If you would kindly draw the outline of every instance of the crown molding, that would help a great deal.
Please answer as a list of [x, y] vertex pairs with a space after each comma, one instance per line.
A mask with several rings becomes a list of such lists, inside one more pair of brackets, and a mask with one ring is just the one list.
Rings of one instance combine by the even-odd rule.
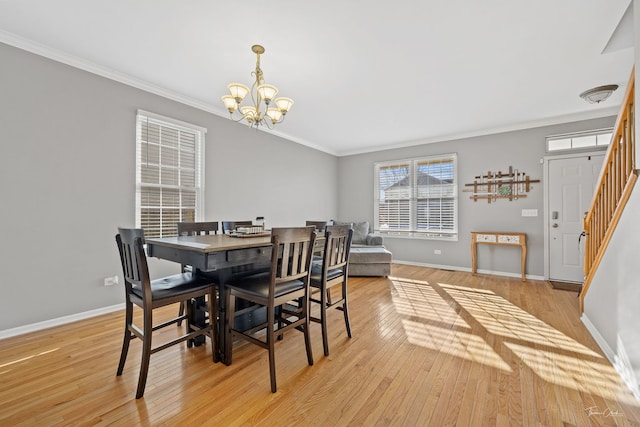
[[[180, 103], [206, 112], [228, 120], [227, 114], [215, 109], [211, 105], [195, 99], [101, 65], [69, 54], [0, 29], [0, 42], [38, 55], [97, 75]], [[353, 150], [337, 151], [326, 148], [301, 138], [294, 137], [283, 132], [266, 128], [259, 130], [307, 147], [338, 157], [382, 151], [387, 150], [488, 135], [493, 134], [528, 129], [545, 126], [617, 115], [620, 106], [615, 106], [566, 115], [552, 117], [539, 120], [469, 132], [445, 135]]]
[[394, 149], [403, 148], [426, 144], [451, 141], [462, 139], [489, 135], [531, 129], [546, 126], [556, 125], [585, 120], [595, 119], [604, 117], [615, 116], [619, 113], [620, 105], [616, 106], [603, 108], [582, 112], [551, 117], [533, 121], [529, 121], [500, 127], [488, 128], [487, 129], [455, 134], [450, 134], [427, 138], [408, 141], [365, 149], [339, 152], [338, 156], [345, 156], [369, 153]]
[[[215, 109], [211, 105], [132, 76], [109, 68], [33, 41], [0, 29], [0, 42], [81, 70], [157, 95], [206, 112], [228, 120], [227, 114]], [[337, 153], [303, 139], [294, 137], [280, 131], [259, 128], [259, 130], [313, 149], [337, 156]]]

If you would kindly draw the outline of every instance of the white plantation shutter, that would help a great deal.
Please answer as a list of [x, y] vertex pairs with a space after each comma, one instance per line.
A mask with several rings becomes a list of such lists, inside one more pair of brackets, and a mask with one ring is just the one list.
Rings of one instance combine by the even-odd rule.
[[376, 203], [377, 213], [376, 230], [381, 229], [385, 231], [411, 231], [411, 197], [412, 187], [410, 177], [411, 163], [397, 162], [399, 163], [379, 164], [376, 166], [377, 198]]
[[150, 113], [139, 111], [137, 117], [136, 196], [136, 226], [144, 229], [146, 237], [165, 237], [177, 235], [177, 221], [200, 221], [202, 207], [204, 206], [202, 193], [203, 171], [202, 165], [205, 129], [192, 125], [166, 118]]
[[375, 222], [374, 227], [376, 231], [389, 234], [441, 238], [457, 238], [457, 195], [456, 172], [456, 154], [399, 161], [375, 163]]

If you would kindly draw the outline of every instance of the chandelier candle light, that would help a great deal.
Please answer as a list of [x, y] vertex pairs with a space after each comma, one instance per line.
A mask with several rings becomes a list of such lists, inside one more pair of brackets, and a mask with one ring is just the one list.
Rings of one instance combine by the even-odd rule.
[[[222, 100], [225, 106], [228, 110], [232, 119], [234, 119], [234, 113], [239, 109], [242, 115], [237, 121], [245, 119], [250, 127], [265, 125], [270, 129], [276, 124], [282, 122], [286, 114], [290, 109], [293, 104], [293, 99], [282, 97], [274, 99], [278, 92], [277, 87], [264, 83], [263, 73], [260, 67], [260, 55], [266, 51], [262, 45], [253, 45], [251, 49], [257, 56], [256, 66], [255, 70], [251, 73], [255, 80], [250, 90], [246, 85], [239, 83], [231, 83], [227, 86], [231, 94], [222, 96]], [[254, 105], [240, 106], [244, 99], [250, 93]], [[272, 101], [277, 107], [271, 107]]]

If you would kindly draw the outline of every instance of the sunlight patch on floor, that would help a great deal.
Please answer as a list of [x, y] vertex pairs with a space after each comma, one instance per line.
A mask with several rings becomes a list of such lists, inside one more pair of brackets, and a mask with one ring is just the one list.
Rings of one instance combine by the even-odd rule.
[[609, 400], [622, 400], [628, 403], [637, 405], [632, 396], [620, 396], [610, 388], [610, 384], [616, 384], [619, 380], [619, 376], [612, 366], [600, 362], [586, 360], [520, 344], [508, 342], [504, 344], [515, 354], [534, 372], [541, 378], [551, 383], [583, 392], [600, 396]]
[[408, 341], [412, 344], [434, 350], [503, 370], [508, 372], [512, 372], [510, 367], [501, 358], [487, 343], [478, 336], [458, 330], [450, 330], [441, 328], [420, 322], [407, 319], [401, 320], [407, 336]]
[[408, 341], [412, 344], [438, 351], [503, 370], [511, 372], [510, 368], [490, 346], [481, 338], [471, 333], [471, 327], [461, 317], [452, 306], [439, 295], [437, 291], [426, 282], [421, 281], [392, 278], [392, 283], [396, 292], [392, 297], [396, 311], [403, 317], [402, 322]]
[[[0, 364], [0, 368], [2, 368], [17, 364], [23, 362], [28, 361], [35, 358], [46, 355], [48, 354], [59, 350], [59, 348], [56, 348], [49, 350], [38, 353], [33, 354], [25, 357]], [[4, 373], [9, 372], [9, 370], [8, 370], [1, 372]]]
[[440, 322], [446, 325], [469, 328], [469, 326], [449, 304], [430, 286], [424, 286], [427, 282], [408, 281], [401, 279], [394, 279], [392, 282], [397, 294], [393, 296], [393, 301], [398, 313], [402, 315], [419, 317], [420, 319], [429, 320], [435, 322]]
[[491, 336], [499, 337], [500, 346], [504, 345], [517, 358], [543, 380], [553, 384], [612, 400], [624, 399], [631, 404], [635, 403], [630, 396], [618, 396], [611, 386], [620, 379], [614, 368], [606, 363], [602, 356], [573, 339], [492, 291], [442, 283], [431, 284], [425, 281], [392, 277], [392, 298], [395, 310], [401, 317], [402, 324], [409, 343], [506, 371], [513, 371], [501, 356], [502, 352], [498, 347], [494, 347], [487, 341]]
[[579, 353], [598, 358], [603, 358], [599, 354], [581, 344], [532, 315], [501, 297], [492, 293], [481, 293], [474, 289], [470, 290], [466, 288], [448, 284], [439, 284], [452, 298], [492, 334], [525, 341], [547, 346], [553, 349], [559, 349]]

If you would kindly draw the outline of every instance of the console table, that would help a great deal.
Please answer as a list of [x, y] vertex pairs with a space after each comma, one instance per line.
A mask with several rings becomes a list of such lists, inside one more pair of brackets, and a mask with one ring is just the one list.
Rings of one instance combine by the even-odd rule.
[[521, 246], [521, 280], [525, 281], [526, 242], [526, 234], [518, 232], [472, 232], [471, 250], [472, 264], [472, 275], [475, 275], [477, 270], [477, 244], [487, 244], [513, 246]]

